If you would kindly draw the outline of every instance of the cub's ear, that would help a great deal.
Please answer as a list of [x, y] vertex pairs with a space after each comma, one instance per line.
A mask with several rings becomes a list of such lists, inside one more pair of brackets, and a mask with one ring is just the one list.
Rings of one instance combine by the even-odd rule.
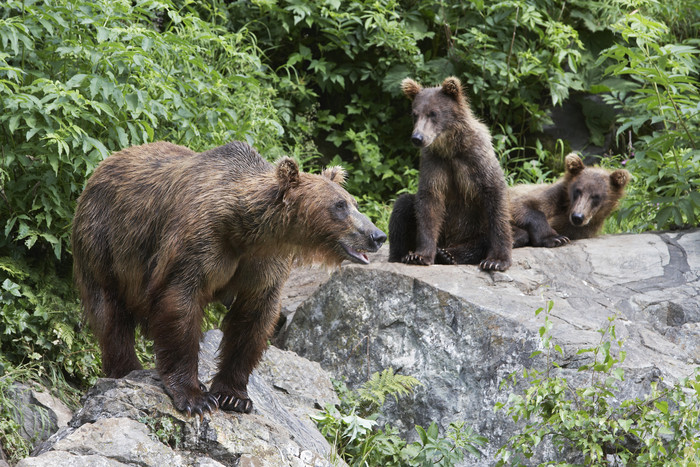
[[416, 97], [415, 96], [422, 90], [422, 86], [410, 78], [404, 78], [401, 83], [401, 88], [405, 96], [412, 100]]
[[566, 156], [565, 161], [565, 170], [567, 174], [572, 175], [576, 175], [583, 171], [585, 167], [582, 160], [576, 153], [571, 153]]
[[627, 170], [621, 169], [613, 171], [610, 175], [610, 179], [612, 186], [618, 189], [624, 188], [630, 179], [630, 174]]
[[288, 189], [299, 185], [300, 180], [298, 163], [294, 159], [287, 157], [282, 157], [277, 163], [276, 174], [281, 188], [284, 192]]
[[442, 92], [456, 100], [460, 100], [463, 96], [461, 83], [459, 79], [453, 76], [445, 79], [442, 84]]
[[323, 170], [321, 175], [331, 181], [336, 183], [340, 185], [344, 185], [346, 175], [346, 171], [340, 166], [333, 166], [327, 168]]

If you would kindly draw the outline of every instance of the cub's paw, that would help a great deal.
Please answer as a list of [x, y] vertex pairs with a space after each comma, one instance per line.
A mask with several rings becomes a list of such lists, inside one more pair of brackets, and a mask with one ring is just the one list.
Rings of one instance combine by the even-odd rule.
[[492, 258], [488, 258], [481, 261], [479, 265], [480, 268], [485, 271], [494, 271], [492, 270], [500, 271], [504, 271], [508, 269], [511, 264], [511, 260], [496, 259]]
[[544, 246], [549, 248], [558, 247], [570, 243], [570, 239], [568, 237], [561, 235], [556, 235], [545, 239]]
[[246, 414], [251, 412], [253, 408], [253, 403], [250, 399], [246, 398], [239, 398], [234, 395], [229, 393], [230, 394], [218, 394], [217, 396], [220, 409], [226, 411], [233, 412], [246, 413]]
[[450, 252], [445, 249], [441, 248], [437, 248], [436, 253], [435, 260], [435, 264], [452, 265], [457, 264], [455, 258]]
[[402, 262], [406, 264], [417, 265], [422, 265], [426, 266], [431, 264], [422, 256], [417, 254], [410, 252], [402, 258]]

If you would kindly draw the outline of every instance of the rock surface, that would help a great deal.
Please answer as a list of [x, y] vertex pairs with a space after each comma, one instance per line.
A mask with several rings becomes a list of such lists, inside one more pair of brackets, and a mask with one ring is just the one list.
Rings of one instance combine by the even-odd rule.
[[372, 258], [372, 265], [344, 267], [299, 307], [282, 335], [288, 349], [317, 362], [338, 378], [345, 377], [351, 385], [365, 381], [370, 374], [388, 367], [416, 377], [424, 383], [412, 396], [388, 407], [387, 418], [409, 435], [416, 423], [426, 427], [434, 420], [444, 429], [452, 421], [465, 420], [490, 441], [481, 460], [471, 459], [464, 465], [493, 465], [495, 452], [516, 428], [505, 413], [492, 411], [495, 403], [507, 400], [507, 392], [498, 389], [506, 376], [525, 367], [543, 367], [543, 361], [528, 357], [541, 345], [537, 334], [545, 316], [534, 311], [552, 301], [553, 340], [564, 349], [564, 356], [557, 359], [567, 377], [577, 379], [576, 368], [584, 362], [577, 350], [595, 346], [602, 339], [598, 330], [606, 327], [612, 317], [618, 337], [624, 340], [626, 378], [621, 391], [625, 399], [647, 393], [650, 381], [662, 379], [669, 381], [689, 375], [700, 362], [700, 229], [695, 231], [607, 236], [580, 241], [556, 249], [528, 248], [513, 250], [513, 266], [505, 273], [486, 273], [473, 266], [412, 266], [386, 262], [386, 250]]
[[[20, 461], [17, 466], [118, 466], [122, 465], [167, 466], [329, 466], [330, 447], [307, 416], [327, 403], [336, 403], [337, 399], [326, 373], [321, 370], [319, 365], [300, 358], [291, 352], [270, 347], [259, 366], [250, 378], [249, 393], [255, 404], [253, 413], [245, 415], [219, 412], [201, 418], [185, 416], [174, 409], [155, 371], [151, 370], [134, 371], [124, 379], [102, 379], [85, 395], [83, 407], [75, 414], [68, 426], [61, 429], [37, 449], [33, 456]], [[206, 333], [200, 352], [200, 380], [208, 384], [215, 371], [215, 355], [222, 333], [216, 330]]]
[[[265, 466], [329, 466], [330, 447], [307, 416], [337, 398], [322, 367], [352, 384], [364, 382], [370, 374], [388, 367], [419, 378], [424, 384], [411, 396], [386, 406], [386, 419], [411, 436], [415, 423], [426, 427], [434, 420], [444, 429], [451, 421], [465, 420], [490, 441], [481, 459], [469, 458], [464, 465], [493, 465], [495, 451], [517, 429], [503, 412], [493, 412], [494, 402], [507, 400], [507, 391], [499, 391], [499, 385], [511, 372], [544, 365], [541, 359], [528, 358], [541, 345], [537, 335], [544, 316], [534, 311], [552, 301], [553, 338], [565, 351], [558, 361], [567, 377], [577, 379], [576, 368], [585, 361], [576, 350], [596, 345], [611, 316], [627, 353], [622, 397], [634, 397], [648, 391], [650, 381], [670, 380], [687, 375], [700, 363], [700, 231], [608, 236], [579, 242], [556, 249], [521, 248], [513, 252], [514, 265], [505, 273], [484, 273], [474, 266], [410, 266], [386, 262], [386, 248], [374, 256], [370, 266], [346, 266], [333, 272], [316, 269], [295, 269], [283, 292], [283, 313], [288, 317], [277, 341], [319, 364], [271, 346], [251, 377], [249, 391], [255, 405], [254, 413], [245, 415], [218, 412], [201, 420], [177, 413], [154, 370], [141, 370], [121, 379], [101, 379], [85, 396], [81, 410], [18, 466], [118, 466], [122, 465]], [[207, 384], [213, 375], [220, 331], [207, 332], [200, 354], [200, 379]], [[553, 459], [553, 452], [543, 452], [541, 459]], [[34, 405], [46, 406], [33, 394]]]

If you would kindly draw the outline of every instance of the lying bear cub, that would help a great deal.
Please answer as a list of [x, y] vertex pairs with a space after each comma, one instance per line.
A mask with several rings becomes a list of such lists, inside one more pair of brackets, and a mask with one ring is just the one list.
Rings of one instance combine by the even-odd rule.
[[511, 223], [513, 230], [513, 246], [557, 247], [573, 240], [594, 237], [600, 230], [605, 220], [617, 206], [619, 200], [623, 197], [625, 188], [630, 178], [629, 172], [623, 169], [611, 171], [601, 168], [585, 166], [578, 155], [571, 153], [565, 157], [565, 175], [554, 184], [517, 185], [508, 189], [508, 195], [511, 211]]

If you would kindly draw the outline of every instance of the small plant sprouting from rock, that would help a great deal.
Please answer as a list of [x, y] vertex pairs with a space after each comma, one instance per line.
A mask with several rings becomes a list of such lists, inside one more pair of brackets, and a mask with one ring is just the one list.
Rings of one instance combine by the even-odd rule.
[[339, 406], [327, 405], [325, 409], [314, 418], [320, 430], [335, 449], [335, 454], [351, 466], [402, 466], [406, 465], [429, 466], [451, 466], [463, 460], [466, 452], [478, 457], [481, 453], [476, 447], [485, 443], [487, 439], [474, 433], [472, 429], [463, 422], [450, 424], [445, 436], [440, 436], [438, 425], [434, 422], [426, 429], [420, 426], [415, 427], [420, 439], [410, 443], [400, 437], [397, 429], [388, 424], [382, 429], [377, 427], [377, 420], [381, 413], [381, 408], [389, 395], [397, 399], [412, 392], [415, 387], [421, 384], [418, 380], [410, 376], [395, 374], [392, 368], [373, 374], [368, 381], [355, 390], [349, 389], [343, 382], [333, 381], [341, 402]]
[[[540, 329], [540, 337], [547, 361], [545, 371], [524, 369], [522, 380], [528, 384], [523, 395], [510, 392], [508, 402], [496, 404], [496, 410], [505, 409], [515, 422], [524, 421], [525, 427], [498, 450], [499, 465], [522, 465], [535, 455], [543, 440], [550, 439], [557, 448], [587, 465], [637, 465], [654, 466], [677, 465], [697, 465], [700, 460], [700, 367], [693, 374], [671, 386], [651, 382], [649, 393], [643, 398], [621, 400], [619, 384], [624, 381], [624, 371], [620, 366], [626, 355], [622, 348], [623, 341], [617, 337], [613, 317], [601, 331], [601, 339], [597, 346], [579, 350], [577, 354], [590, 356], [590, 363], [580, 366], [577, 371], [587, 376], [585, 383], [575, 385], [558, 371], [559, 367], [552, 359], [552, 350], [563, 355], [562, 349], [551, 341], [552, 322], [549, 317], [553, 304], [550, 300], [546, 309], [537, 309], [536, 316], [545, 311], [544, 325]], [[516, 385], [518, 378], [513, 374], [503, 383]], [[543, 352], [534, 352], [533, 357]]]
[[147, 425], [151, 433], [151, 438], [162, 443], [167, 445], [173, 449], [177, 449], [181, 446], [183, 437], [183, 430], [181, 425], [177, 424], [170, 417], [160, 417], [156, 418], [148, 417], [143, 417], [138, 421]]

